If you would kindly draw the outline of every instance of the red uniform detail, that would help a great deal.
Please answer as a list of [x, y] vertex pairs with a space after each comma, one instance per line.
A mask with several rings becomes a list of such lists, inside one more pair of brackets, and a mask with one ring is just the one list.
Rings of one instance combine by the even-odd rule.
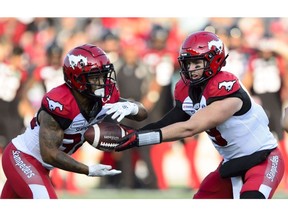
[[[264, 162], [260, 164], [255, 166], [247, 171], [243, 180], [243, 184], [241, 189], [240, 194], [247, 191], [259, 191], [263, 193], [268, 198], [272, 198], [273, 195], [280, 182], [284, 172], [284, 163], [280, 153], [279, 149], [275, 149]], [[219, 171], [221, 163], [218, 168], [207, 176], [205, 178], [202, 182], [200, 188], [193, 198], [196, 199], [233, 199], [233, 190], [231, 180], [230, 178], [221, 178]]]
[[229, 95], [239, 90], [240, 89], [240, 85], [237, 77], [234, 75], [233, 74], [221, 71], [221, 72], [218, 73], [217, 76], [212, 77], [208, 82], [208, 83], [205, 89], [204, 90], [203, 95], [204, 95], [206, 99], [213, 97], [217, 97], [222, 96]]
[[[6, 199], [11, 198], [13, 199], [18, 198], [32, 199], [36, 197], [33, 196], [33, 192], [28, 185], [38, 184], [36, 185], [44, 186], [45, 190], [44, 193], [48, 193], [46, 198], [54, 199], [58, 197], [57, 196], [54, 190], [53, 186], [49, 177], [49, 170], [45, 169], [40, 162], [33, 157], [22, 152], [16, 149], [14, 145], [11, 142], [5, 149], [2, 160], [3, 162], [3, 169], [9, 181], [6, 181], [2, 192], [1, 197]], [[14, 172], [6, 172], [9, 170], [14, 170]], [[13, 185], [13, 187], [10, 186]]]

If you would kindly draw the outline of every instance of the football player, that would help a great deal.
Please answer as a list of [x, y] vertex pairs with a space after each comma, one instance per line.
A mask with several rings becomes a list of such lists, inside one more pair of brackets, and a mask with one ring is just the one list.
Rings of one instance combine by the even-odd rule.
[[116, 77], [113, 65], [108, 58], [105, 52], [99, 47], [89, 44], [84, 44], [73, 49], [67, 54], [64, 60], [63, 70], [65, 83], [54, 88], [43, 96], [40, 109], [32, 120], [24, 133], [17, 136], [7, 145], [3, 154], [3, 160], [2, 167], [7, 178], [2, 191], [1, 198], [50, 199], [56, 199], [57, 195], [49, 177], [49, 171], [55, 167], [71, 172], [82, 174], [89, 176], [113, 176], [121, 173], [121, 171], [114, 169], [109, 165], [99, 164], [87, 165], [73, 159], [70, 155], [77, 151], [85, 141], [83, 135], [88, 127], [104, 119], [105, 115], [112, 114], [112, 118], [120, 121], [125, 117], [140, 121], [147, 117], [147, 110], [139, 103], [126, 100], [120, 97], [119, 91], [116, 87]]
[[181, 78], [175, 86], [175, 107], [157, 122], [148, 125], [137, 131], [131, 130], [128, 135], [119, 140], [119, 144], [115, 150], [120, 151], [134, 147], [141, 147], [168, 141], [173, 141], [187, 137], [193, 136], [201, 132], [205, 131], [211, 140], [214, 146], [223, 159], [217, 168], [204, 179], [193, 198], [198, 199], [203, 198], [207, 199], [211, 198], [248, 198], [263, 199], [272, 197], [283, 176], [284, 170], [284, 162], [276, 141], [268, 126], [268, 119], [262, 107], [254, 102], [234, 74], [220, 69], [225, 65], [227, 56], [225, 52], [224, 45], [217, 35], [204, 31], [200, 31], [191, 34], [183, 42], [178, 59], [181, 69]]

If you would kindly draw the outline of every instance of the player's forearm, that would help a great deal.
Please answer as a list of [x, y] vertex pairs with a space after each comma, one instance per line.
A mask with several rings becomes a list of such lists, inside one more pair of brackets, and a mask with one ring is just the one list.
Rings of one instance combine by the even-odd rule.
[[190, 137], [193, 136], [199, 132], [197, 129], [198, 128], [193, 128], [193, 125], [189, 125], [188, 121], [184, 121], [186, 122], [180, 122], [172, 124], [163, 128], [161, 128], [162, 134], [162, 142], [167, 141], [173, 141], [182, 139], [186, 137]]
[[148, 113], [144, 106], [141, 103], [137, 102], [132, 102], [138, 106], [138, 111], [136, 115], [131, 115], [127, 116], [127, 118], [138, 121], [142, 121], [146, 119], [148, 117]]
[[150, 145], [158, 144], [162, 142], [166, 142], [178, 140], [187, 137], [195, 135], [197, 131], [195, 130], [191, 130], [186, 122], [178, 122], [180, 123], [175, 123], [160, 129], [146, 130], [142, 130], [138, 131], [139, 147], [143, 146]]
[[184, 138], [193, 136], [208, 129], [209, 124], [211, 124], [209, 120], [205, 119], [207, 120], [199, 121], [193, 121], [192, 119], [185, 121], [174, 123], [160, 129], [148, 130], [142, 130], [138, 132], [139, 138], [139, 146], [151, 145], [156, 144], [163, 142], [166, 142], [179, 140]]
[[200, 133], [206, 131], [219, 125], [231, 117], [235, 113], [241, 109], [243, 103], [240, 98], [229, 98], [220, 101], [216, 101], [202, 109], [201, 109], [195, 114], [191, 116], [189, 120], [172, 124], [168, 126], [161, 129], [162, 133], [162, 141], [173, 141], [188, 137], [190, 137]]
[[77, 161], [69, 155], [61, 151], [56, 151], [45, 161], [43, 161], [51, 165], [60, 169], [76, 173], [88, 175], [88, 166]]

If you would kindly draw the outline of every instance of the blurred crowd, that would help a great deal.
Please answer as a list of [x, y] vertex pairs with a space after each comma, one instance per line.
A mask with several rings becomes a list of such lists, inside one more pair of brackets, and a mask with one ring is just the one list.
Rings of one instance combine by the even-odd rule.
[[[107, 53], [116, 69], [118, 85], [122, 97], [129, 98], [142, 102], [149, 112], [149, 118], [142, 123], [124, 120], [123, 124], [138, 128], [159, 119], [174, 105], [173, 98], [173, 91], [175, 83], [179, 80], [178, 51], [182, 41], [190, 33], [200, 30], [212, 31], [220, 36], [229, 55], [226, 66], [222, 69], [235, 73], [258, 103], [262, 104], [270, 119], [270, 126], [279, 142], [280, 147], [286, 159], [286, 173], [283, 179], [283, 188], [288, 188], [288, 151], [286, 143], [286, 135], [280, 125], [283, 109], [288, 103], [288, 73], [287, 69], [288, 51], [288, 18], [230, 18], [226, 17], [202, 18], [177, 17], [169, 18], [106, 18], [63, 18], [13, 18], [0, 18], [0, 154], [11, 139], [24, 130], [39, 107], [44, 93], [59, 84], [63, 83], [62, 62], [64, 55], [75, 46], [87, 43], [98, 45]], [[195, 160], [200, 137], [194, 137], [175, 143], [166, 143], [159, 145], [116, 153], [103, 153], [96, 159], [105, 164], [110, 164], [114, 167], [123, 171], [122, 175], [110, 177], [103, 177], [95, 187], [106, 188], [126, 188], [165, 189], [169, 188], [163, 169], [163, 161], [165, 156], [171, 149], [174, 144], [183, 146], [186, 159], [189, 163], [189, 181], [187, 187], [192, 188], [199, 187], [201, 179]], [[74, 173], [62, 173], [58, 170], [53, 170], [51, 176], [57, 189], [78, 190]], [[85, 157], [84, 153], [77, 153], [72, 157]]]

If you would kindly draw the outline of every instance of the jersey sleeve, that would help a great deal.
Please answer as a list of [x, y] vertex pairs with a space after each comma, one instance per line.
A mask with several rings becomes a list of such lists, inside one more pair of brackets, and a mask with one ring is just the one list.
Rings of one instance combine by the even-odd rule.
[[72, 122], [73, 118], [79, 113], [79, 109], [78, 106], [69, 89], [63, 85], [60, 87], [58, 87], [45, 94], [42, 99], [41, 108], [41, 109], [46, 111], [48, 113], [58, 122], [62, 129], [66, 129], [68, 125]]

